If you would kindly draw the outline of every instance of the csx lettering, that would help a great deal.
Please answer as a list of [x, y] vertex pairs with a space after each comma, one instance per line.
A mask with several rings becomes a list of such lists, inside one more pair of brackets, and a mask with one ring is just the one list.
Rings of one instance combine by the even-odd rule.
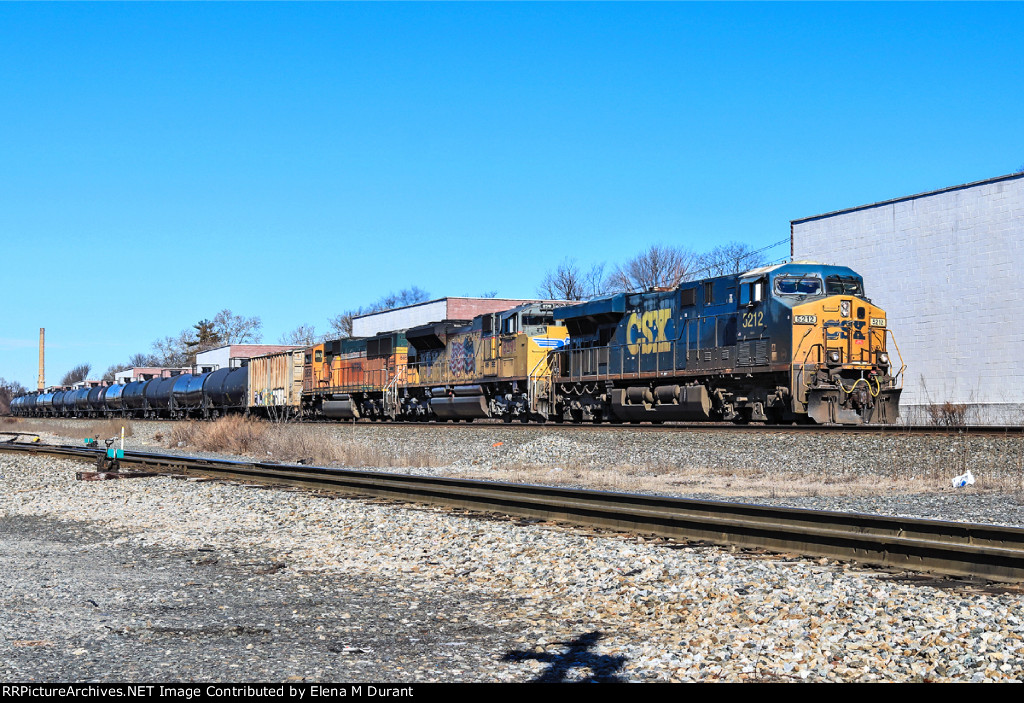
[[653, 311], [647, 311], [642, 314], [632, 313], [627, 326], [627, 344], [630, 353], [634, 355], [641, 353], [667, 352], [671, 350], [666, 331], [671, 315], [671, 309], [667, 308]]
[[826, 335], [826, 339], [833, 340], [845, 340], [850, 338], [851, 334], [853, 339], [863, 341], [865, 338], [863, 330], [865, 323], [864, 321], [847, 320], [827, 320], [824, 324]]

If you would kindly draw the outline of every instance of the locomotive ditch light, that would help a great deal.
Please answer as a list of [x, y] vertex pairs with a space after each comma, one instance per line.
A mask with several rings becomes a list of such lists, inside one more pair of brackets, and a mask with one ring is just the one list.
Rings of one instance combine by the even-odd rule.
[[841, 353], [837, 350], [832, 350], [827, 353], [827, 359], [830, 363], [835, 364], [839, 364], [841, 360]]
[[884, 366], [889, 366], [890, 360], [888, 354], [884, 352], [880, 352], [878, 355], [878, 361], [879, 365]]

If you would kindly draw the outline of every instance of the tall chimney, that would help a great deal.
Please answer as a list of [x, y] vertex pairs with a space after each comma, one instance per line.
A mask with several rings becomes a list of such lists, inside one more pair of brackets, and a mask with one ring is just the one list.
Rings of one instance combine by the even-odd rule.
[[38, 389], [41, 393], [45, 388], [44, 371], [44, 350], [45, 328], [40, 328], [39, 347], [39, 366]]

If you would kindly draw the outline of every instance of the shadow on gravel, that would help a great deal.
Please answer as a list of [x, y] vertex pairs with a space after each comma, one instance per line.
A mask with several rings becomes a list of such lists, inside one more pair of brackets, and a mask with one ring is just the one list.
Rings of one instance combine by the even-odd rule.
[[[627, 659], [622, 656], [612, 656], [595, 654], [591, 650], [603, 636], [601, 632], [593, 631], [566, 642], [556, 642], [551, 644], [567, 647], [566, 651], [560, 654], [552, 652], [542, 652], [512, 651], [505, 654], [502, 661], [517, 662], [532, 659], [548, 664], [547, 669], [530, 682], [538, 683], [581, 682], [623, 682], [618, 673]], [[589, 675], [583, 676], [569, 674], [574, 669], [589, 669]]]

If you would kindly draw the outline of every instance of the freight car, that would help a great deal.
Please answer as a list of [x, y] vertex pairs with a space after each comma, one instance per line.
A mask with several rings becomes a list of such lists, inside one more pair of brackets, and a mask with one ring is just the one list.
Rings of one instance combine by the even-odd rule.
[[87, 418], [104, 417], [159, 418], [179, 419], [188, 417], [215, 418], [230, 412], [243, 412], [247, 410], [246, 398], [249, 385], [248, 368], [220, 369], [221, 370], [197, 375], [186, 374], [170, 377], [136, 381], [130, 383], [18, 397], [11, 402], [11, 410], [13, 415]]
[[614, 294], [574, 305], [535, 303], [477, 316], [468, 323], [445, 321], [359, 339], [341, 339], [251, 360], [248, 367], [89, 389], [15, 398], [11, 412], [20, 415], [171, 417], [216, 417], [230, 411], [279, 418], [471, 421], [481, 419], [598, 422], [732, 421], [740, 422], [892, 423], [897, 419], [902, 361], [897, 369], [887, 346], [890, 336], [885, 312], [865, 297], [862, 278], [849, 268], [805, 262], [796, 262], [644, 292]]

